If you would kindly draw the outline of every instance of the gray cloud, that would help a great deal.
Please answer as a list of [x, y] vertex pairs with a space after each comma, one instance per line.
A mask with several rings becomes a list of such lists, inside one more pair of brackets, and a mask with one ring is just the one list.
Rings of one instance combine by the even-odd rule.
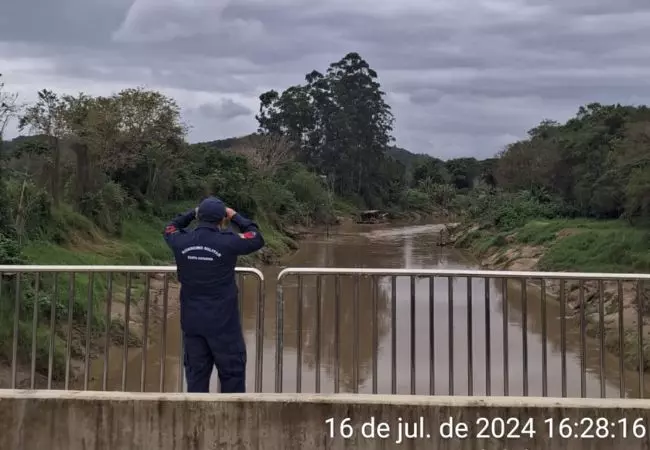
[[86, 46], [98, 47], [105, 46], [114, 29], [123, 22], [125, 10], [131, 5], [131, 0], [61, 0], [53, 1], [31, 0], [2, 2], [0, 18], [0, 41], [11, 42], [28, 42], [37, 45], [58, 43], [67, 44], [75, 44], [82, 41]]
[[251, 109], [230, 99], [225, 99], [218, 103], [207, 103], [200, 106], [194, 111], [200, 115], [207, 118], [212, 118], [224, 120], [232, 119], [241, 116], [249, 116], [253, 113]]
[[216, 139], [255, 131], [259, 93], [269, 89], [280, 90], [304, 80], [304, 74], [314, 69], [322, 70], [352, 50], [360, 53], [377, 71], [396, 118], [395, 134], [398, 146], [447, 158], [468, 155], [489, 157], [547, 117], [563, 121], [575, 113], [580, 105], [594, 101], [606, 103], [638, 103], [650, 101], [650, 27], [650, 3], [646, 0], [573, 0], [564, 2], [543, 0], [402, 0], [314, 1], [306, 0], [63, 0], [50, 2], [27, 0], [3, 5], [0, 21], [0, 73], [4, 73], [8, 87], [20, 93], [23, 100], [33, 99], [37, 90], [45, 87], [65, 92], [83, 91], [93, 94], [107, 94], [132, 85], [158, 89], [175, 98], [183, 108], [185, 119], [193, 125], [190, 140]]

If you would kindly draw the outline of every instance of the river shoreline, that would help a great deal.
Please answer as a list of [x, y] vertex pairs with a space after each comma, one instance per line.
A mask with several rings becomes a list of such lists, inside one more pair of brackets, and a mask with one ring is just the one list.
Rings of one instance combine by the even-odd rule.
[[[431, 219], [428, 223], [447, 223], [447, 245], [464, 248], [469, 258], [488, 269], [503, 270], [534, 271], [548, 246], [533, 246], [520, 244], [514, 237], [505, 239], [502, 244], [481, 249], [467, 244], [467, 236], [478, 228], [469, 226], [453, 226], [450, 221]], [[144, 316], [149, 315], [148, 347], [155, 345], [160, 338], [160, 327], [163, 318], [164, 290], [164, 276], [160, 274], [150, 274], [149, 309], [144, 308], [144, 291], [136, 289], [132, 290], [128, 332], [128, 348], [133, 350], [134, 355], [143, 344], [144, 332]], [[271, 265], [287, 261], [303, 245], [302, 241], [315, 237], [319, 242], [324, 234], [348, 235], [362, 233], [382, 227], [392, 227], [414, 225], [400, 221], [392, 221], [379, 226], [369, 225], [359, 226], [350, 220], [341, 225], [323, 228], [292, 230], [295, 245], [282, 254], [275, 255]], [[638, 369], [636, 330], [635, 286], [623, 282], [624, 318], [625, 339], [623, 353], [628, 368]], [[111, 364], [120, 365], [125, 333], [124, 290], [122, 286], [118, 295], [114, 295], [111, 313], [111, 330], [109, 334], [111, 353]], [[605, 283], [603, 287], [605, 303], [605, 328], [604, 339], [610, 354], [621, 354], [618, 338], [617, 285]], [[73, 356], [70, 362], [70, 389], [82, 389], [85, 371], [85, 353], [84, 326], [78, 325], [73, 328]], [[599, 337], [598, 284], [586, 282], [584, 286], [584, 300], [588, 334], [593, 337]], [[90, 386], [95, 386], [102, 380], [104, 339], [103, 328], [94, 333], [90, 354], [91, 361]], [[577, 283], [566, 282], [567, 315], [575, 318], [580, 312], [580, 297]], [[174, 316], [179, 312], [178, 287], [174, 276], [168, 276], [169, 292], [167, 299], [167, 317]], [[18, 388], [29, 388], [31, 369], [27, 363], [18, 366]], [[11, 379], [10, 361], [0, 362], [0, 385], [8, 387]], [[559, 284], [549, 280], [545, 286], [546, 296], [559, 300]], [[36, 388], [44, 388], [47, 384], [47, 378], [41, 370], [36, 377]], [[248, 261], [250, 266], [265, 267], [267, 258], [257, 257]], [[64, 382], [60, 379], [52, 383], [53, 388], [63, 388]], [[539, 284], [529, 283], [529, 289], [540, 290]], [[139, 286], [144, 284], [146, 278], [138, 277], [136, 282]], [[60, 323], [61, 329], [65, 335], [66, 324]], [[644, 354], [644, 361], [650, 361], [650, 354]]]
[[[602, 332], [607, 350], [620, 357], [621, 353], [627, 368], [639, 371], [638, 350], [639, 346], [638, 294], [645, 305], [650, 299], [648, 287], [643, 285], [637, 295], [636, 282], [614, 282], [583, 281], [581, 295], [581, 283], [576, 280], [566, 280], [564, 290], [566, 302], [566, 317], [578, 317], [583, 309], [586, 322], [587, 335], [599, 339], [601, 332], [601, 307], [599, 299], [603, 297], [602, 311], [604, 326]], [[539, 271], [539, 263], [550, 248], [560, 240], [580, 231], [569, 229], [560, 230], [556, 235], [555, 239], [541, 245], [532, 245], [520, 242], [517, 238], [518, 231], [514, 231], [502, 239], [498, 238], [490, 240], [492, 245], [486, 245], [485, 236], [497, 237], [497, 233], [480, 227], [475, 224], [462, 224], [455, 227], [448, 227], [449, 245], [468, 251], [476, 257], [480, 266], [487, 270]], [[644, 310], [642, 320], [643, 371], [650, 369], [650, 321], [648, 317], [648, 311]], [[559, 280], [547, 280], [544, 286], [547, 301], [561, 302], [561, 284]], [[542, 287], [539, 281], [527, 281], [528, 288], [541, 292]], [[619, 314], [622, 314], [622, 332], [620, 332]], [[619, 304], [619, 288], [621, 293], [622, 304]], [[619, 337], [623, 336], [623, 343]]]
[[[144, 299], [145, 290], [138, 291], [134, 281], [129, 295], [126, 294], [126, 286], [114, 286], [111, 301], [108, 337], [103, 329], [94, 331], [90, 348], [90, 364], [95, 365], [102, 354], [108, 338], [109, 349], [123, 351], [125, 335], [128, 348], [141, 348], [144, 341], [144, 324], [147, 319], [150, 324], [147, 336], [149, 345], [155, 344], [157, 329], [163, 321], [166, 300], [167, 318], [178, 314], [180, 307], [180, 286], [176, 280], [175, 274], [167, 275], [167, 297], [165, 301], [165, 275], [161, 273], [150, 273], [143, 276], [148, 278], [149, 288], [148, 308]], [[276, 265], [297, 252], [300, 246], [300, 241], [314, 234], [314, 230], [306, 228], [297, 228], [282, 234], [288, 239], [283, 242], [284, 246], [273, 248], [267, 246], [261, 251], [253, 255], [241, 257], [238, 266], [260, 268]], [[71, 357], [69, 363], [70, 387], [79, 386], [83, 380], [85, 371], [85, 321], [82, 325], [74, 322], [70, 334]], [[25, 389], [30, 387], [32, 377], [30, 364], [19, 362], [16, 371], [16, 387]], [[0, 360], [0, 387], [7, 387], [11, 385], [12, 373], [11, 360]], [[37, 369], [34, 376], [37, 389], [48, 385], [48, 376]], [[66, 336], [69, 327], [67, 323], [59, 323], [57, 334]], [[65, 381], [61, 379], [51, 379], [52, 388], [65, 388]], [[126, 297], [131, 299], [127, 318]], [[138, 285], [145, 286], [145, 278], [136, 281]], [[96, 312], [104, 314], [105, 304]], [[128, 332], [124, 332], [128, 320]], [[46, 331], [49, 335], [49, 324]]]
[[[124, 346], [125, 335], [128, 342], [128, 348], [138, 348], [142, 346], [144, 338], [144, 322], [147, 315], [151, 324], [148, 335], [149, 344], [153, 343], [152, 339], [157, 335], [155, 327], [162, 322], [164, 306], [164, 274], [148, 274], [149, 289], [149, 306], [145, 308], [144, 293], [145, 277], [133, 277], [133, 285], [129, 296], [131, 300], [128, 315], [128, 332], [125, 333], [126, 313], [126, 286], [114, 284], [109, 323], [109, 347], [119, 350]], [[308, 227], [295, 227], [282, 230], [283, 240], [282, 245], [269, 246], [254, 255], [240, 258], [239, 266], [261, 268], [282, 264], [299, 250], [301, 241], [327, 234], [359, 234], [359, 226], [352, 217], [339, 217], [336, 224], [330, 226]], [[86, 352], [85, 337], [86, 327], [85, 323], [73, 323], [71, 333], [71, 355], [69, 373], [71, 386], [80, 383], [84, 376]], [[177, 315], [179, 308], [179, 287], [173, 275], [168, 277], [167, 317]], [[89, 355], [92, 364], [100, 358], [106, 343], [105, 329], [102, 325], [101, 329], [94, 330]], [[431, 216], [424, 217], [418, 214], [406, 214], [402, 217], [393, 219], [379, 226], [394, 226], [407, 225], [425, 220], [433, 222], [440, 221], [437, 217]], [[17, 368], [17, 387], [28, 388], [31, 382], [31, 368], [29, 363], [21, 362]], [[9, 386], [11, 382], [11, 360], [0, 361], [0, 386]], [[47, 386], [47, 376], [41, 365], [35, 374], [37, 387]], [[57, 335], [66, 337], [68, 325], [65, 319], [57, 325]], [[105, 306], [103, 301], [96, 310], [97, 314], [104, 315]], [[64, 386], [64, 380], [53, 380], [52, 385], [59, 388]], [[44, 324], [43, 331], [49, 335], [49, 324]], [[64, 361], [54, 361], [55, 366], [61, 366]], [[63, 369], [57, 367], [54, 372], [62, 373]], [[374, 225], [362, 227], [374, 228]]]

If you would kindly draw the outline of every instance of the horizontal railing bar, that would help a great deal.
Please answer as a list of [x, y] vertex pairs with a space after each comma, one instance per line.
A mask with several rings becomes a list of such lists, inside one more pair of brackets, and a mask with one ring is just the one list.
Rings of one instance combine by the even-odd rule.
[[[556, 272], [526, 271], [467, 270], [429, 269], [361, 268], [315, 268], [297, 267], [283, 269], [277, 276], [278, 280], [290, 275], [304, 274], [309, 275], [365, 275], [428, 276], [444, 276], [494, 278], [539, 278], [584, 280], [620, 280], [627, 281], [650, 280], [650, 274], [618, 273]], [[163, 273], [172, 273], [177, 271], [176, 265], [160, 266], [111, 265], [0, 265], [0, 272], [19, 272], [23, 273], [46, 272], [119, 272]], [[241, 273], [253, 273], [264, 279], [263, 273], [259, 269], [248, 267], [237, 267], [236, 272]]]
[[[516, 408], [525, 406], [532, 409], [565, 408], [583, 409], [590, 412], [595, 409], [599, 411], [628, 409], [641, 410], [650, 410], [650, 404], [647, 400], [635, 399], [566, 398], [552, 398], [516, 396], [505, 397], [501, 396], [394, 395], [384, 396], [346, 393], [332, 394], [268, 393], [220, 394], [218, 402], [255, 403], [274, 403], [341, 404], [348, 406], [358, 404], [373, 404], [379, 407], [393, 404], [397, 406], [410, 405], [432, 406]], [[161, 393], [151, 392], [146, 393], [111, 391], [36, 390], [4, 389], [0, 392], [0, 400], [13, 399], [28, 399], [74, 401], [148, 401], [210, 403], [215, 401], [214, 394]], [[630, 418], [631, 423], [636, 419]]]
[[[7, 272], [33, 273], [38, 272], [91, 272], [95, 273], [104, 272], [122, 272], [157, 273], [173, 273], [177, 271], [176, 265], [160, 266], [115, 265], [0, 265], [0, 273]], [[260, 279], [264, 279], [263, 273], [259, 269], [248, 267], [236, 267], [236, 273], [248, 273], [257, 275]]]
[[650, 274], [616, 273], [559, 272], [521, 271], [471, 270], [425, 269], [365, 268], [317, 268], [297, 267], [283, 269], [277, 276], [278, 281], [287, 276], [294, 275], [351, 275], [416, 276], [467, 277], [490, 278], [533, 278], [580, 280], [594, 281], [599, 280], [612, 281], [616, 280], [629, 281], [650, 280]]

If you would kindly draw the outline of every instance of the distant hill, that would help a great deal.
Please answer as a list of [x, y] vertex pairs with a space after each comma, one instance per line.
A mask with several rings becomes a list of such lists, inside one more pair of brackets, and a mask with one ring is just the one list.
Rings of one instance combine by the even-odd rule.
[[[396, 146], [392, 146], [386, 151], [387, 155], [402, 163], [405, 167], [410, 168], [418, 164], [419, 163], [432, 158], [430, 155], [413, 153], [405, 149]], [[250, 134], [245, 136], [228, 138], [219, 140], [201, 142], [197, 142], [196, 145], [204, 145], [216, 149], [225, 150], [234, 146], [240, 142], [251, 136]]]
[[21, 146], [46, 142], [46, 137], [42, 135], [35, 136], [19, 136], [11, 140], [7, 140], [3, 141], [0, 147], [0, 151], [2, 154], [2, 156], [9, 156], [11, 155], [21, 148]]
[[[415, 154], [401, 147], [393, 146], [388, 149], [386, 154], [403, 164], [409, 171], [413, 168], [421, 163], [433, 158], [432, 156], [424, 154]], [[246, 135], [244, 136], [234, 137], [210, 141], [197, 142], [191, 145], [201, 145], [220, 150], [226, 150], [231, 148], [253, 135]], [[7, 155], [16, 151], [21, 145], [35, 141], [40, 137], [36, 136], [20, 136], [8, 141], [4, 141], [0, 151]]]
[[230, 148], [253, 135], [247, 135], [245, 136], [235, 137], [218, 140], [210, 141], [198, 142], [193, 145], [203, 145], [212, 148], [220, 150], [225, 150]]
[[396, 146], [392, 146], [386, 151], [387, 155], [393, 158], [403, 164], [407, 169], [411, 169], [415, 166], [432, 158], [430, 155], [422, 154], [416, 154], [404, 149]]

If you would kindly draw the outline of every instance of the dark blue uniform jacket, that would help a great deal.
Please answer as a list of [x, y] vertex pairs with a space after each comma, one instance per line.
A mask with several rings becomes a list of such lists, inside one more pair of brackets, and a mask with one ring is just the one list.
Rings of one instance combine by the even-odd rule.
[[231, 222], [237, 225], [242, 232], [238, 233], [231, 229], [222, 230], [215, 224], [200, 222], [194, 230], [185, 229], [195, 217], [194, 210], [178, 216], [169, 223], [164, 230], [164, 238], [174, 252], [181, 289], [180, 297], [181, 307], [181, 326], [184, 331], [213, 336], [222, 342], [229, 343], [243, 339], [239, 317], [238, 296], [235, 272], [238, 256], [252, 253], [264, 247], [264, 239], [255, 223], [239, 214], [233, 215]]

